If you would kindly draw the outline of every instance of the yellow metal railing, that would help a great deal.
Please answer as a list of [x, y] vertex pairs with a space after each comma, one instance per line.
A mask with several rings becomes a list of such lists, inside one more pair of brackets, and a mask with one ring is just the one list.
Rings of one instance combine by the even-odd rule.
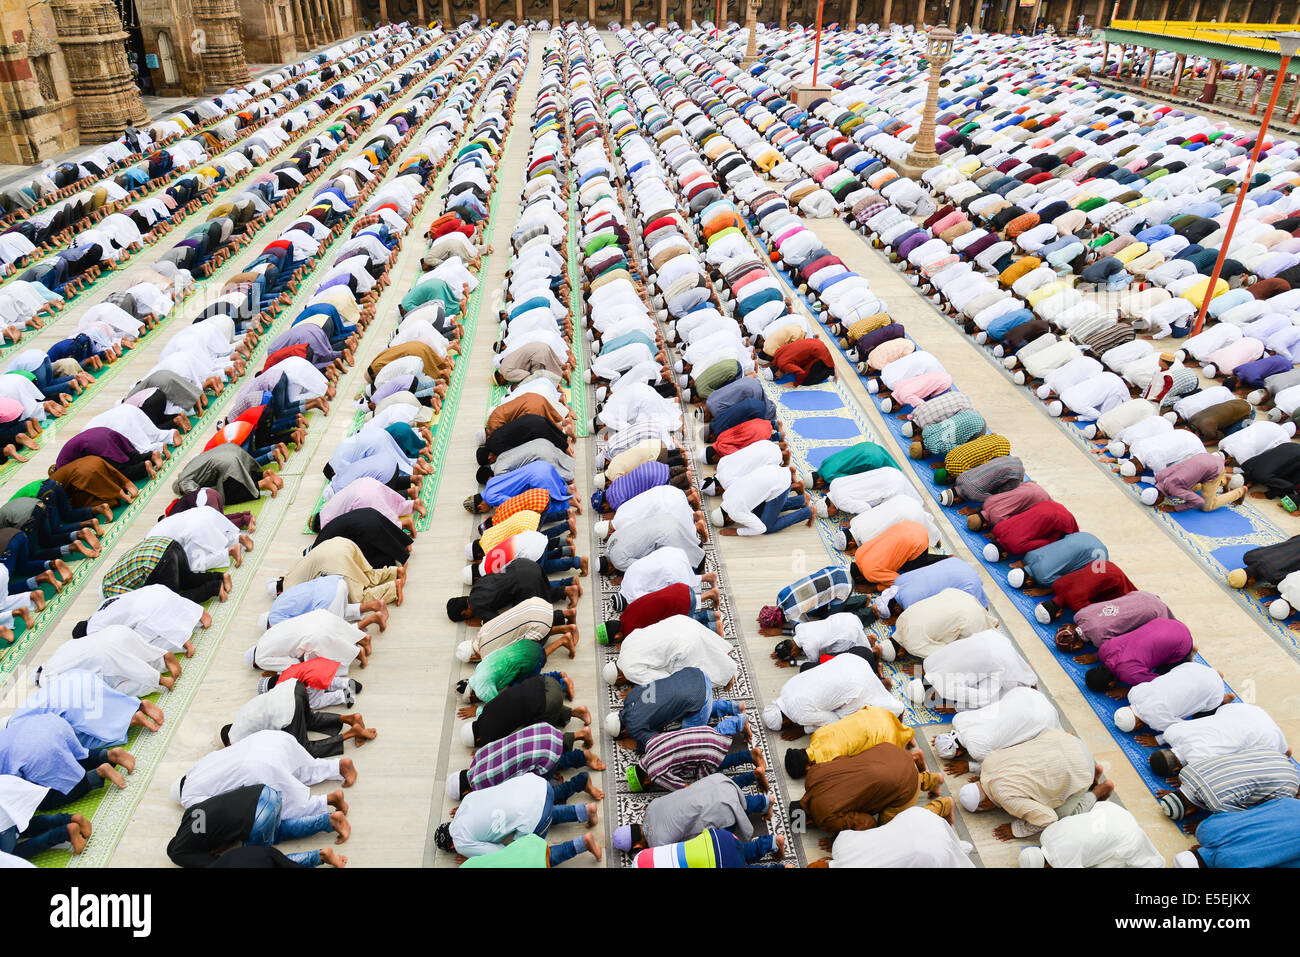
[[1277, 41], [1271, 38], [1245, 35], [1249, 33], [1284, 33], [1300, 31], [1300, 27], [1292, 24], [1257, 23], [1225, 23], [1188, 21], [1116, 20], [1107, 25], [1107, 29], [1162, 35], [1249, 48], [1275, 53], [1280, 53]]

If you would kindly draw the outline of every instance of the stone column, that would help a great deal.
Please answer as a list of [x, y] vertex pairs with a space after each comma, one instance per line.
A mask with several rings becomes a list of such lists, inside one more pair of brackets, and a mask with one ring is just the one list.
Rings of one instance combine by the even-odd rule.
[[925, 24], [926, 0], [917, 0], [917, 5], [915, 19], [915, 25], [918, 29]]
[[589, 22], [594, 25], [596, 21], [596, 0], [588, 0], [587, 8], [588, 10], [587, 18]]
[[719, 30], [722, 30], [727, 22], [728, 4], [728, 0], [721, 0], [721, 4], [718, 19], [719, 22], [716, 25]]
[[58, 43], [62, 48], [78, 114], [78, 124], [82, 143], [97, 143], [112, 140], [128, 126], [147, 122], [147, 117], [126, 56], [125, 42], [127, 38], [115, 5], [109, 0], [61, 0], [52, 6]]
[[523, 0], [515, 0], [515, 17], [516, 23], [522, 23], [524, 19], [524, 4]]
[[858, 13], [858, 0], [850, 0], [849, 11], [847, 21], [847, 30], [851, 31], [856, 30]]
[[1064, 21], [1062, 33], [1073, 34], [1075, 0], [1067, 0], [1065, 8]]
[[1218, 21], [1221, 23], [1228, 22], [1228, 16], [1230, 8], [1230, 0], [1222, 0], [1218, 16]]
[[631, 22], [632, 16], [632, 5], [631, 0], [623, 0], [623, 12], [622, 21], [624, 26], [626, 26]]
[[315, 46], [311, 39], [310, 33], [302, 5], [304, 0], [291, 0], [290, 6], [293, 19], [294, 37], [295, 47], [301, 57]]
[[748, 31], [746, 53], [742, 61], [742, 66], [749, 67], [757, 61], [756, 48], [756, 36], [757, 32], [756, 13], [762, 0], [745, 0], [746, 6], [746, 13], [745, 26]]
[[557, 25], [560, 21], [560, 7], [559, 0], [552, 0], [552, 25]]
[[[955, 32], [958, 31], [961, 8], [961, 0], [951, 0], [950, 6], [949, 23], [949, 28]], [[978, 4], [981, 0], [974, 0]]]
[[882, 28], [887, 29], [891, 26], [891, 12], [893, 0], [884, 0], [883, 12], [881, 20], [881, 24]]
[[661, 27], [667, 24], [668, 19], [667, 0], [660, 0], [658, 18], [658, 22]]
[[1195, 21], [1198, 19], [1201, 7], [1202, 0], [1194, 0], [1188, 20]]
[[485, 26], [488, 21], [487, 6], [486, 0], [479, 0], [479, 10], [480, 26]]
[[417, 15], [418, 23], [423, 26], [427, 24], [428, 20], [426, 15], [425, 0], [417, 0]]
[[[781, 30], [787, 29], [788, 23], [788, 18], [789, 0], [781, 0], [779, 23], [779, 26]], [[688, 0], [689, 5], [690, 0]]]
[[1170, 0], [1163, 0], [1158, 19], [1162, 21], [1167, 19], [1169, 8]]

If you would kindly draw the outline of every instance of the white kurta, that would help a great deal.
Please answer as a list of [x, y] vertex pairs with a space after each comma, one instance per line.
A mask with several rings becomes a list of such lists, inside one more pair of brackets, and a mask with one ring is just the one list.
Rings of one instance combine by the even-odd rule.
[[265, 693], [257, 694], [240, 708], [231, 724], [229, 738], [232, 744], [262, 730], [283, 730], [293, 719], [296, 708], [295, 690], [298, 684], [296, 678], [277, 682], [275, 686]]
[[1221, 707], [1213, 714], [1205, 717], [1175, 722], [1164, 731], [1163, 739], [1173, 750], [1182, 764], [1187, 765], [1249, 748], [1270, 748], [1284, 754], [1288, 749], [1284, 734], [1269, 715], [1260, 707], [1248, 703], [1234, 702]]
[[953, 731], [972, 761], [982, 762], [991, 752], [1033, 739], [1047, 729], [1060, 729], [1060, 719], [1057, 710], [1043, 693], [1034, 688], [1018, 687], [1008, 691], [998, 700], [982, 708], [957, 713], [952, 720]]
[[1218, 672], [1204, 664], [1196, 662], [1185, 662], [1152, 680], [1130, 688], [1128, 694], [1129, 704], [1135, 715], [1156, 732], [1163, 731], [1175, 722], [1199, 713], [1213, 711], [1221, 705], [1225, 691], [1223, 680]]
[[163, 650], [146, 641], [130, 628], [120, 625], [111, 625], [80, 639], [66, 641], [60, 645], [38, 671], [35, 679], [38, 686], [41, 678], [76, 669], [87, 670], [99, 675], [115, 690], [138, 698], [160, 690], [160, 674], [166, 669]]
[[170, 538], [182, 546], [191, 569], [197, 572], [204, 572], [227, 566], [231, 561], [228, 549], [239, 541], [239, 530], [223, 513], [210, 506], [205, 505], [184, 510], [162, 519], [149, 531], [148, 535]]
[[177, 652], [181, 651], [202, 619], [203, 606], [176, 594], [163, 584], [152, 584], [105, 600], [88, 619], [87, 632], [93, 634], [111, 626], [121, 625], [132, 629], [144, 640], [165, 651]]
[[644, 685], [689, 667], [698, 668], [707, 675], [714, 686], [723, 687], [736, 676], [739, 667], [731, 654], [731, 645], [714, 630], [687, 616], [678, 615], [636, 630], [621, 644], [617, 663], [624, 676], [633, 684]]
[[944, 701], [953, 703], [959, 710], [982, 707], [997, 700], [1010, 688], [1037, 684], [1037, 676], [1004, 634], [994, 630], [988, 630], [960, 639], [941, 648], [925, 659], [923, 666], [925, 677]]
[[840, 654], [856, 647], [870, 646], [870, 641], [862, 622], [855, 613], [843, 612], [830, 615], [821, 620], [800, 622], [795, 626], [794, 639], [804, 658], [817, 662], [823, 654]]
[[907, 808], [886, 824], [866, 831], [841, 831], [833, 841], [831, 868], [974, 868], [968, 851], [947, 821], [922, 807]]
[[1112, 801], [1097, 802], [1088, 813], [1069, 816], [1060, 819], [1042, 831], [1040, 837], [1041, 847], [1047, 862], [1054, 868], [1164, 868], [1166, 862], [1130, 812]]
[[787, 680], [775, 702], [783, 714], [810, 734], [818, 728], [852, 714], [868, 705], [880, 707], [900, 717], [905, 709], [904, 704], [888, 692], [866, 660], [854, 654], [841, 654], [809, 670], [798, 674]]
[[0, 776], [0, 833], [11, 827], [16, 827], [20, 834], [26, 829], [38, 806], [50, 789], [28, 781], [18, 776], [5, 774]]
[[684, 583], [696, 591], [701, 587], [701, 581], [682, 550], [672, 546], [665, 546], [637, 559], [625, 570], [620, 587], [621, 594], [629, 603], [652, 592], [676, 583]]
[[366, 636], [364, 632], [327, 609], [317, 609], [278, 623], [263, 633], [255, 646], [245, 654], [248, 664], [261, 670], [280, 672], [298, 662], [317, 657], [321, 657], [340, 662], [340, 674], [346, 674], [349, 666], [358, 656], [357, 643]]
[[315, 759], [288, 733], [278, 730], [262, 730], [202, 758], [185, 775], [179, 803], [186, 808], [212, 797], [254, 784], [268, 786], [279, 792], [283, 800], [282, 815], [284, 819], [319, 815], [329, 811], [325, 795], [311, 795], [310, 786], [321, 782], [341, 779], [338, 759]]

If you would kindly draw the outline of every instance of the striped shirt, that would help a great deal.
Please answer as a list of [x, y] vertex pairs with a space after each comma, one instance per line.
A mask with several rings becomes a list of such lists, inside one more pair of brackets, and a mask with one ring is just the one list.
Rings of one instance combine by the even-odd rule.
[[[642, 464], [610, 484], [603, 492], [603, 500], [606, 508], [615, 512], [625, 502], [648, 490], [668, 483], [670, 471], [668, 464], [657, 461], [650, 461]], [[600, 493], [596, 493], [594, 503], [599, 507], [599, 499]]]
[[658, 443], [669, 448], [676, 447], [661, 426], [653, 420], [640, 420], [619, 431], [608, 440], [596, 456], [596, 466], [598, 470], [609, 465], [618, 455], [643, 443]]
[[983, 502], [995, 494], [1013, 489], [1024, 481], [1024, 465], [1017, 457], [1001, 456], [959, 475], [954, 485], [959, 498], [976, 502]]
[[650, 739], [639, 764], [649, 781], [666, 790], [679, 790], [715, 772], [731, 748], [732, 738], [706, 726], [664, 732]]
[[933, 455], [946, 455], [962, 445], [983, 434], [986, 427], [985, 420], [975, 409], [966, 409], [940, 422], [927, 426], [922, 430], [921, 439], [925, 451]]
[[1215, 813], [1242, 810], [1276, 798], [1294, 798], [1300, 790], [1300, 771], [1292, 759], [1269, 748], [1252, 748], [1196, 762], [1182, 768], [1179, 773], [1180, 789], [1197, 805]]
[[520, 775], [531, 773], [547, 776], [556, 766], [563, 752], [564, 733], [550, 724], [541, 722], [526, 727], [486, 745], [477, 751], [468, 772], [469, 782], [472, 790], [478, 790], [497, 785]]
[[172, 539], [160, 536], [153, 536], [145, 539], [129, 551], [105, 574], [102, 584], [102, 593], [105, 598], [117, 596], [142, 587], [149, 576], [154, 570], [166, 551], [173, 543]]
[[717, 389], [737, 378], [742, 374], [740, 363], [734, 359], [724, 359], [712, 364], [693, 376], [693, 387], [698, 399], [707, 399], [710, 394]]
[[838, 565], [825, 567], [782, 589], [777, 595], [777, 604], [782, 610], [787, 621], [798, 622], [806, 620], [809, 613], [834, 602], [845, 600], [852, 593], [852, 584], [847, 568]]

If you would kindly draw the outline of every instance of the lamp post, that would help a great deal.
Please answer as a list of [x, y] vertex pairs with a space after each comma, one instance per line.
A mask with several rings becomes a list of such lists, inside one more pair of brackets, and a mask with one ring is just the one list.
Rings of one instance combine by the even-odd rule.
[[935, 150], [934, 133], [942, 68], [952, 57], [956, 34], [945, 26], [937, 26], [927, 35], [927, 56], [930, 74], [922, 121], [913, 149], [901, 165], [901, 173], [914, 177], [925, 170], [937, 165], [939, 158]]
[[1259, 132], [1237, 192], [1237, 198], [1221, 244], [1204, 298], [1200, 306], [1192, 331], [1193, 336], [1201, 331], [1234, 233], [1267, 132], [1268, 127], [1283, 85], [1290, 59], [1300, 51], [1300, 33], [1290, 32], [1270, 35], [1279, 43], [1280, 59], [1269, 99], [1262, 118]]

